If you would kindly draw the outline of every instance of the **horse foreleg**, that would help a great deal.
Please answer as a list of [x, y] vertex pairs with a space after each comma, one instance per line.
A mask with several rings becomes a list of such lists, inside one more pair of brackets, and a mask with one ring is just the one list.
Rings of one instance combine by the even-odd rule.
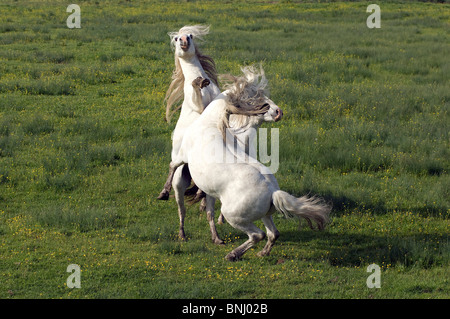
[[163, 190], [162, 190], [157, 198], [157, 199], [162, 200], [168, 200], [172, 186], [172, 182], [176, 167], [172, 164], [174, 163], [172, 161], [169, 166], [169, 173], [165, 183], [164, 186]]
[[266, 216], [262, 218], [262, 220], [266, 228], [266, 229], [268, 240], [264, 248], [256, 255], [261, 256], [265, 256], [269, 255], [271, 250], [275, 243], [275, 242], [279, 236], [279, 232], [276, 228], [272, 218], [272, 216]]
[[201, 201], [199, 207], [200, 211], [205, 211], [206, 209], [206, 193], [205, 193], [200, 189], [198, 189], [193, 200], [193, 202], [196, 202]]
[[224, 244], [223, 240], [221, 240], [218, 234], [215, 226], [214, 215], [214, 210], [215, 198], [210, 196], [206, 195], [206, 205], [207, 217], [210, 227], [211, 234], [212, 236], [212, 240], [215, 244], [222, 245]]
[[229, 221], [232, 226], [245, 232], [246, 232], [249, 237], [249, 239], [241, 245], [232, 251], [228, 254], [227, 254], [225, 258], [230, 261], [234, 261], [239, 260], [244, 253], [251, 248], [257, 243], [265, 238], [265, 234], [262, 230], [257, 227], [252, 223], [242, 224], [235, 224]]
[[217, 223], [221, 225], [224, 224], [225, 220], [225, 219], [222, 213], [221, 213], [218, 218], [218, 219]]
[[197, 107], [199, 113], [202, 113], [205, 107], [205, 105], [203, 105], [203, 101], [201, 91], [201, 89], [209, 85], [210, 83], [209, 79], [204, 78], [200, 77], [197, 77], [192, 83], [193, 89], [192, 100], [193, 104]]

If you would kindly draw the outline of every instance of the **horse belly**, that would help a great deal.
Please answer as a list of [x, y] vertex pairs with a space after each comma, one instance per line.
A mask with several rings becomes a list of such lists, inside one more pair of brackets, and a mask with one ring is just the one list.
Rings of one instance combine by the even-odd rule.
[[213, 164], [199, 163], [196, 165], [190, 162], [189, 166], [193, 180], [197, 186], [209, 195], [219, 199], [222, 204], [222, 212], [226, 219], [244, 220], [258, 220], [267, 214], [271, 205], [271, 196], [274, 190], [273, 185], [256, 169], [244, 164]]
[[196, 185], [207, 194], [216, 198], [220, 198], [220, 194], [222, 189], [221, 184], [223, 184], [222, 181], [225, 177], [223, 176], [221, 171], [217, 169], [216, 165], [193, 161], [193, 162], [189, 161], [189, 169], [193, 180]]

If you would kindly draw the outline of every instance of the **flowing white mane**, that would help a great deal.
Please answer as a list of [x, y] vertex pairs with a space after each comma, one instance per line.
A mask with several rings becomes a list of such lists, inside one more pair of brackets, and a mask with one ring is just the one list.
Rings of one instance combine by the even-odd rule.
[[268, 83], [264, 71], [260, 65], [259, 70], [253, 65], [240, 68], [244, 76], [237, 77], [230, 75], [224, 75], [220, 77], [222, 79], [228, 82], [228, 83], [224, 85], [224, 89], [228, 91], [227, 95], [231, 104], [245, 110], [253, 110], [264, 103], [269, 94], [268, 87], [267, 89]]
[[225, 81], [224, 87], [227, 93], [228, 102], [227, 110], [219, 124], [219, 128], [225, 140], [226, 129], [230, 127], [230, 114], [233, 114], [232, 121], [233, 127], [242, 127], [254, 122], [250, 117], [253, 116], [266, 113], [270, 107], [266, 102], [269, 92], [267, 87], [268, 83], [261, 65], [259, 71], [254, 65], [241, 68], [243, 75], [238, 77], [229, 74], [220, 76], [221, 80]]

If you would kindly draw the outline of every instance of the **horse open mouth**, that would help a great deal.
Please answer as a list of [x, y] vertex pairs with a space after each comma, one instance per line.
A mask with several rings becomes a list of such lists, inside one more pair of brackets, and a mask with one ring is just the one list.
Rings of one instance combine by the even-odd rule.
[[190, 45], [188, 41], [184, 42], [182, 42], [180, 43], [180, 47], [183, 51], [187, 51], [188, 50]]

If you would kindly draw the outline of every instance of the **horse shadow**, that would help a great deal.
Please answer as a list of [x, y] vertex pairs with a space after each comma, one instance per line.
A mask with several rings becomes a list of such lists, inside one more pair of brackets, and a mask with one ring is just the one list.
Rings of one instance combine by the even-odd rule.
[[[316, 194], [332, 207], [332, 216], [340, 216], [356, 209], [378, 215], [383, 215], [390, 211], [386, 205], [386, 202], [380, 201], [361, 200], [355, 195], [354, 197], [346, 195], [336, 195], [329, 191], [322, 192], [316, 189], [307, 189], [306, 194], [310, 196]], [[412, 206], [408, 208], [409, 211], [413, 211], [423, 217], [436, 216], [440, 215], [449, 217], [448, 207], [435, 204], [428, 204], [425, 206]], [[297, 197], [305, 195], [305, 193], [300, 194], [293, 190], [287, 189], [286, 191]], [[397, 211], [401, 211], [401, 209], [397, 209]]]
[[[362, 202], [356, 198], [350, 196], [344, 195], [336, 195], [330, 192], [321, 192], [318, 190], [310, 189], [305, 193], [309, 196], [311, 196], [316, 193], [318, 197], [320, 197], [327, 203], [331, 206], [332, 210], [332, 214], [335, 216], [339, 216], [345, 213], [345, 211], [358, 209], [362, 209], [373, 212], [373, 213], [382, 214], [387, 211], [385, 203], [381, 202]], [[302, 196], [306, 194], [297, 194], [292, 190], [292, 194], [297, 197]], [[285, 190], [288, 192], [290, 190]]]
[[356, 234], [352, 233], [346, 234], [323, 231], [316, 231], [307, 229], [298, 231], [292, 230], [282, 231], [278, 242], [283, 245], [293, 244], [297, 245], [300, 243], [305, 247], [310, 247], [313, 251], [307, 255], [306, 259], [317, 260], [326, 260], [331, 266], [352, 267], [362, 267], [374, 263], [378, 265], [402, 265], [407, 267], [419, 263], [421, 267], [428, 268], [434, 265], [445, 263], [445, 252], [446, 248], [438, 243], [446, 243], [449, 237], [442, 234], [414, 234], [406, 236], [398, 235], [391, 235], [387, 236], [367, 234]]

